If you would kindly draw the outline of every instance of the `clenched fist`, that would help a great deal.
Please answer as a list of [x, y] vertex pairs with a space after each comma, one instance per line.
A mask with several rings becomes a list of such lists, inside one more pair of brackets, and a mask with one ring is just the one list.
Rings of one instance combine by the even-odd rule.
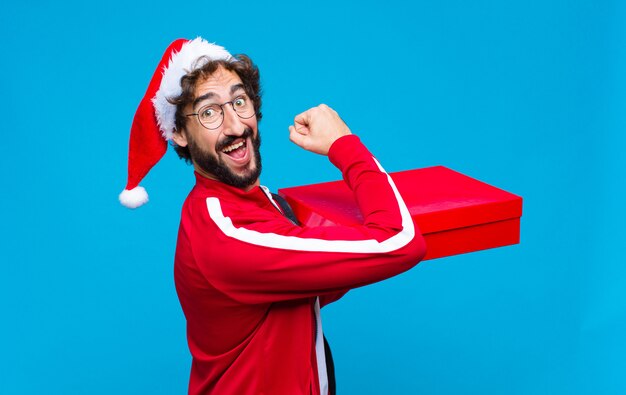
[[294, 125], [289, 126], [290, 140], [306, 150], [323, 155], [327, 155], [332, 144], [340, 137], [351, 134], [350, 129], [333, 109], [324, 104], [322, 104], [306, 111], [296, 116], [294, 120]]

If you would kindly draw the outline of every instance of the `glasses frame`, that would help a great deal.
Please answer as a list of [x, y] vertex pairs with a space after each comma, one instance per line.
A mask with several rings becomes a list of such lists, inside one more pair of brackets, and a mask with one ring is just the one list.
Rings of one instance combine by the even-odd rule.
[[[197, 112], [184, 115], [187, 117], [192, 116], [196, 116], [199, 124], [206, 129], [210, 130], [214, 130], [219, 128], [223, 124], [224, 120], [224, 112], [225, 114], [224, 105], [230, 104], [233, 111], [237, 114], [239, 118], [244, 119], [249, 119], [256, 115], [256, 111], [254, 109], [254, 104], [247, 94], [237, 95], [233, 100], [222, 103], [223, 104], [214, 103], [201, 107]], [[209, 127], [200, 121], [199, 114], [207, 107], [214, 106], [216, 105], [220, 107], [221, 115], [221, 119], [217, 126], [213, 127]], [[241, 115], [234, 106], [234, 102], [242, 98], [248, 100], [252, 103], [253, 111], [251, 115], [246, 117]]]

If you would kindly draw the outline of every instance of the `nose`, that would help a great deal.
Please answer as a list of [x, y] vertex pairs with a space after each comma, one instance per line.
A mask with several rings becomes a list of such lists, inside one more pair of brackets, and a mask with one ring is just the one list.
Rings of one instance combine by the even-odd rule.
[[240, 136], [244, 133], [245, 129], [245, 125], [241, 122], [241, 118], [237, 114], [234, 109], [232, 103], [226, 103], [223, 107], [223, 133], [227, 135], [236, 136]]

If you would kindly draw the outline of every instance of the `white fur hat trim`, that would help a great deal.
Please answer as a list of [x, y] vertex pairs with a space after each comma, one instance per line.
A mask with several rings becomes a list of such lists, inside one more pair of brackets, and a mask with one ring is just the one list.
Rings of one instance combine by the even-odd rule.
[[221, 46], [210, 43], [200, 37], [183, 44], [179, 52], [173, 54], [170, 59], [169, 63], [164, 70], [160, 87], [152, 101], [154, 106], [158, 125], [164, 137], [168, 141], [172, 139], [173, 134], [175, 127], [175, 118], [176, 106], [168, 102], [167, 99], [179, 96], [182, 92], [180, 81], [183, 76], [188, 73], [203, 66], [205, 62], [197, 62], [199, 58], [205, 56], [211, 60], [230, 60], [234, 59], [232, 55]]

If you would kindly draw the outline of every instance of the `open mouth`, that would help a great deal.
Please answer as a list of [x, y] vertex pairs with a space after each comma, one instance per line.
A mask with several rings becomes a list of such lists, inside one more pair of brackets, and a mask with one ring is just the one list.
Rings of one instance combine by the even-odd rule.
[[245, 159], [248, 151], [247, 146], [247, 140], [240, 140], [230, 145], [221, 150], [222, 152], [232, 159], [236, 161], [240, 161]]

